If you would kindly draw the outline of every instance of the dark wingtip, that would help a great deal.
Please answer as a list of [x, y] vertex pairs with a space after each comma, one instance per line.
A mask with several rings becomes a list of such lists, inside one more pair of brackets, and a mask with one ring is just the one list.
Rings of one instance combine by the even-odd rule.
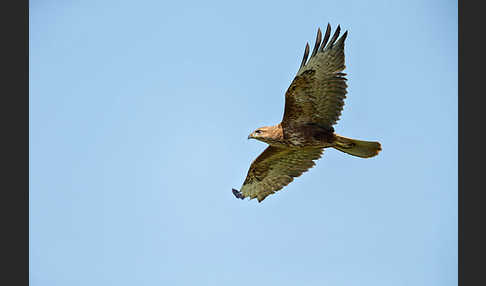
[[244, 197], [241, 192], [240, 192], [237, 190], [233, 188], [232, 187], [232, 192], [236, 198], [242, 199], [243, 201]]
[[345, 46], [344, 45], [344, 42], [348, 34], [348, 31], [345, 31], [345, 32], [339, 39], [336, 44], [336, 46], [341, 47]]
[[321, 41], [322, 37], [322, 33], [320, 29], [321, 28], [318, 28], [315, 44], [313, 49], [311, 57], [315, 56], [317, 54]]
[[324, 38], [321, 44], [320, 50], [323, 51], [329, 39], [330, 35], [331, 27], [329, 23], [328, 23], [324, 37]]
[[307, 41], [304, 54], [301, 65], [300, 64], [300, 68], [304, 66], [307, 60], [309, 53], [309, 48], [310, 50], [309, 44]]
[[337, 39], [340, 33], [341, 27], [340, 29], [340, 25], [338, 25], [329, 43], [329, 48], [333, 48], [332, 47]]
[[340, 41], [343, 42], [344, 42], [344, 41], [347, 37], [348, 33], [347, 29], [341, 37]]

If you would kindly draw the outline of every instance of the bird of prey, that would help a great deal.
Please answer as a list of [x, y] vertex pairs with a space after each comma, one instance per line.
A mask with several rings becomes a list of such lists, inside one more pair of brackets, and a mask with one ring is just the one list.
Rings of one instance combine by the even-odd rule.
[[333, 127], [340, 117], [347, 91], [346, 74], [341, 72], [345, 69], [344, 44], [348, 33], [347, 31], [338, 39], [340, 32], [340, 25], [330, 38], [331, 28], [329, 23], [323, 38], [320, 28], [318, 28], [316, 41], [309, 58], [309, 43], [306, 44], [303, 58], [299, 69], [285, 95], [285, 107], [282, 121], [277, 125], [258, 128], [248, 136], [248, 139], [254, 139], [270, 144], [252, 163], [240, 191], [232, 189], [234, 195], [238, 198], [243, 199], [248, 197], [252, 199], [257, 198], [258, 202], [262, 202], [266, 197], [278, 191], [315, 165], [315, 161], [321, 157], [325, 148], [330, 147], [354, 156], [365, 158], [376, 156], [381, 150], [381, 143], [358, 140], [341, 136], [335, 133]]

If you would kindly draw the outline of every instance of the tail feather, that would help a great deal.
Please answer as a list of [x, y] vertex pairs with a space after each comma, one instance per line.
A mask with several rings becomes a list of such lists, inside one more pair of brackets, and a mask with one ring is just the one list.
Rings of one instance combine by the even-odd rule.
[[355, 156], [365, 158], [374, 157], [382, 150], [380, 142], [375, 142], [358, 140], [341, 136], [336, 134], [336, 138], [335, 145], [332, 147], [338, 150], [349, 154]]

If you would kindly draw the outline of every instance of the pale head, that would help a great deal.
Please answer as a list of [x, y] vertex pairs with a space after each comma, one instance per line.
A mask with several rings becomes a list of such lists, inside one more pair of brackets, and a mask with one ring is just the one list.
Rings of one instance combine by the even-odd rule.
[[254, 131], [248, 136], [248, 139], [255, 139], [260, 141], [267, 142], [269, 138], [270, 139], [273, 139], [274, 133], [273, 135], [275, 127], [273, 126], [264, 126], [266, 127], [262, 127], [258, 128]]

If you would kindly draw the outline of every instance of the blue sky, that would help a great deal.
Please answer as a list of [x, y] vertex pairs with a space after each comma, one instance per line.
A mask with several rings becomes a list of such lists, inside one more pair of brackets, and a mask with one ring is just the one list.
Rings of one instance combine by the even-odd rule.
[[[343, 285], [428, 285], [457, 285], [457, 1], [154, 1], [30, 1], [29, 71], [30, 81], [30, 285]], [[307, 40], [312, 46], [318, 26], [324, 29], [328, 22], [349, 31], [345, 49], [348, 93], [341, 119], [335, 127], [337, 133], [352, 138], [381, 141], [383, 150], [376, 158], [360, 159], [328, 148], [315, 167], [263, 202], [235, 200], [230, 188], [240, 188], [252, 160], [266, 147], [264, 143], [245, 139], [254, 128], [279, 123], [283, 115], [284, 93], [298, 69]]]

